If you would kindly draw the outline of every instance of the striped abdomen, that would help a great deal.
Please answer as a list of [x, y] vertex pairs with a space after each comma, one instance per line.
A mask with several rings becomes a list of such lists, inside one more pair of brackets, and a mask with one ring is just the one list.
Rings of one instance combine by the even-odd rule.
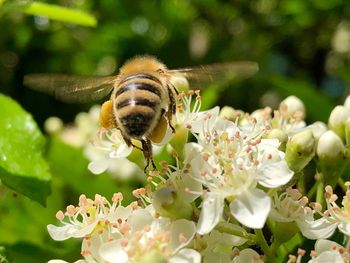
[[130, 138], [139, 139], [146, 137], [151, 133], [157, 124], [162, 114], [162, 105], [164, 105], [164, 95], [161, 81], [154, 76], [147, 74], [142, 73], [130, 75], [121, 81], [114, 94], [114, 111], [116, 118], [117, 124], [124, 134]]

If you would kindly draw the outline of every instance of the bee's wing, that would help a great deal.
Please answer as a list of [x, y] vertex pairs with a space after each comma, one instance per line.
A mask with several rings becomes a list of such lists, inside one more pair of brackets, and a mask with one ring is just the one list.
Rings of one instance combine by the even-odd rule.
[[113, 88], [117, 78], [116, 76], [102, 77], [77, 76], [73, 76], [57, 74], [32, 74], [24, 76], [24, 84], [32, 89], [47, 93], [48, 94], [53, 95], [58, 99], [65, 102], [74, 103], [80, 103], [87, 102], [104, 98], [110, 93]]
[[196, 67], [192, 68], [188, 68], [169, 70], [168, 71], [170, 74], [176, 77], [184, 77], [189, 81], [191, 89], [200, 89], [204, 88], [209, 85], [213, 82], [221, 82], [226, 80], [237, 79], [241, 79], [246, 78], [256, 73], [259, 68], [257, 62], [243, 61], [238, 62], [222, 63], [206, 65]]

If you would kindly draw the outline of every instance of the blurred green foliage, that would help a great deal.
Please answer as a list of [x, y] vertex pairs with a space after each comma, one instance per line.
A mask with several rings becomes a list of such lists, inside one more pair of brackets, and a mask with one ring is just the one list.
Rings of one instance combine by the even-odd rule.
[[[350, 4], [345, 1], [305, 1], [293, 0], [219, 1], [215, 0], [197, 1], [117, 1], [68, 0], [49, 2], [93, 14], [99, 20], [96, 28], [83, 27], [75, 24], [63, 23], [48, 19], [46, 16], [28, 16], [17, 10], [4, 13], [0, 21], [1, 40], [0, 47], [1, 68], [0, 75], [0, 86], [2, 91], [17, 99], [41, 124], [48, 116], [57, 115], [71, 121], [76, 113], [89, 106], [64, 105], [52, 98], [34, 92], [23, 87], [22, 80], [24, 74], [36, 72], [52, 72], [89, 75], [107, 75], [116, 73], [119, 66], [127, 59], [135, 55], [145, 53], [155, 55], [172, 68], [225, 61], [244, 60], [251, 60], [259, 62], [261, 71], [257, 77], [235, 85], [235, 90], [227, 89], [218, 96], [217, 100], [221, 105], [227, 104], [246, 110], [253, 110], [257, 106], [278, 103], [272, 99], [267, 102], [260, 96], [267, 91], [276, 96], [275, 90], [269, 78], [271, 72], [308, 83], [305, 88], [314, 89], [329, 96], [328, 103], [332, 105], [344, 97], [348, 81], [349, 27], [347, 19]], [[282, 91], [282, 96], [293, 93], [293, 86]], [[11, 0], [4, 3], [3, 8], [8, 4], [24, 1]]]
[[[172, 0], [162, 1], [152, 0], [126, 1], [104, 0], [54, 0], [50, 1], [0, 0], [0, 92], [12, 97], [31, 113], [40, 126], [50, 116], [58, 116], [69, 123], [79, 111], [87, 110], [91, 105], [66, 105], [48, 96], [26, 89], [22, 83], [24, 74], [42, 72], [87, 75], [110, 75], [116, 73], [125, 60], [135, 55], [148, 53], [156, 56], [171, 68], [238, 60], [258, 61], [261, 70], [255, 77], [240, 83], [227, 83], [225, 89], [207, 91], [203, 103], [207, 108], [216, 105], [228, 105], [248, 111], [269, 105], [276, 108], [280, 99], [291, 94], [299, 96], [306, 104], [309, 122], [320, 120], [326, 121], [333, 106], [341, 102], [349, 92], [350, 24], [350, 2], [339, 0], [260, 0], [246, 1], [194, 0], [190, 1]], [[80, 257], [76, 253], [79, 249], [74, 241], [59, 243], [52, 242], [46, 231], [46, 225], [55, 221], [54, 216], [57, 210], [62, 209], [68, 204], [76, 202], [78, 195], [84, 192], [91, 197], [96, 193], [105, 194], [108, 198], [115, 190], [124, 192], [127, 200], [131, 200], [131, 187], [138, 184], [118, 182], [103, 174], [96, 178], [85, 169], [87, 162], [78, 150], [65, 145], [56, 138], [50, 138], [47, 148], [47, 154], [53, 176], [52, 181], [52, 194], [48, 199], [46, 208], [5, 188], [0, 188], [0, 222], [2, 226], [0, 232], [0, 245], [6, 246], [6, 253], [0, 252], [0, 259], [5, 255], [15, 262], [42, 262], [54, 257], [72, 260]], [[0, 137], [4, 137], [4, 131], [0, 130]], [[4, 105], [0, 104], [1, 112]]]

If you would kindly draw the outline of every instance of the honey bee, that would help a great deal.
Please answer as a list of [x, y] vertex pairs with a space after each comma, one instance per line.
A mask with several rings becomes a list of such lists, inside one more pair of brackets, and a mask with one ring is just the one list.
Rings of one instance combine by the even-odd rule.
[[[172, 80], [176, 77], [183, 77], [191, 83], [204, 85], [213, 80], [223, 78], [227, 75], [239, 78], [251, 76], [259, 69], [255, 62], [239, 62], [214, 64], [196, 67], [171, 70], [157, 59], [151, 56], [138, 56], [126, 62], [120, 69], [116, 76], [99, 77], [77, 76], [72, 76], [57, 74], [32, 74], [24, 76], [24, 84], [36, 90], [51, 94], [61, 101], [73, 103], [83, 103], [104, 98], [111, 94], [109, 99], [101, 106], [100, 121], [101, 126], [108, 129], [115, 128], [119, 129], [127, 145], [135, 147], [142, 150], [147, 163], [144, 170], [148, 168], [150, 164], [156, 169], [152, 156], [152, 142], [158, 143], [162, 140], [169, 126], [174, 134], [175, 131], [171, 118], [176, 112], [176, 99], [178, 92]], [[139, 140], [143, 146], [139, 147], [133, 144], [132, 140]]]

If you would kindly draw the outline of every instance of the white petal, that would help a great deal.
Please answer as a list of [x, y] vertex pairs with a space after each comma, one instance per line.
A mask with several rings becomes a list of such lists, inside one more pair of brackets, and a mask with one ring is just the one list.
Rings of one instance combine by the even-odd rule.
[[72, 237], [79, 238], [83, 237], [91, 233], [92, 231], [95, 227], [97, 223], [97, 219], [96, 222], [93, 223], [89, 225], [82, 227], [69, 224], [67, 224], [63, 226], [57, 226], [50, 224], [46, 227], [52, 239], [56, 240], [57, 241], [62, 241]]
[[277, 139], [262, 139], [260, 143], [259, 142], [258, 147], [259, 151], [265, 150], [273, 148], [273, 149], [277, 149], [279, 147], [280, 143], [281, 142]]
[[[168, 246], [171, 251], [173, 251], [173, 253], [177, 253], [177, 251], [183, 247], [185, 247], [193, 238], [196, 232], [196, 227], [194, 222], [187, 220], [183, 219], [179, 219], [172, 223], [170, 228], [171, 238], [170, 244]], [[179, 239], [180, 236], [185, 238], [185, 241]]]
[[120, 244], [120, 240], [114, 240], [116, 241], [108, 242], [102, 244], [99, 250], [99, 254], [102, 259], [107, 262], [113, 262], [124, 263], [128, 262], [128, 255], [124, 250]]
[[314, 219], [310, 217], [308, 218], [301, 218], [297, 220], [296, 221], [297, 224], [304, 237], [311, 239], [329, 238], [334, 232], [337, 227], [336, 223], [331, 222], [325, 218], [321, 218], [316, 220], [312, 220]]
[[317, 256], [315, 259], [311, 259], [311, 260], [307, 262], [311, 263], [342, 263], [346, 262], [342, 256], [340, 255], [338, 251], [325, 251]]
[[200, 144], [194, 143], [186, 143], [184, 147], [184, 153], [185, 159], [184, 163], [190, 163], [192, 159], [194, 159], [200, 153], [203, 148]]
[[239, 255], [234, 258], [233, 261], [235, 263], [262, 263], [264, 262], [260, 259], [260, 255], [255, 251], [252, 249], [248, 248], [239, 252]]
[[85, 227], [78, 229], [78, 231], [77, 231], [73, 233], [72, 232], [72, 237], [76, 238], [80, 238], [84, 237], [92, 232], [95, 228], [98, 222], [98, 220], [95, 220], [94, 222], [90, 224], [85, 226]]
[[231, 202], [230, 207], [231, 212], [234, 217], [242, 224], [250, 228], [259, 229], [263, 227], [265, 223], [267, 217], [271, 209], [271, 200], [269, 196], [263, 191], [259, 189], [254, 189], [243, 193], [233, 201]]
[[221, 218], [222, 216], [224, 205], [224, 198], [222, 195], [215, 193], [209, 192], [207, 196], [203, 202], [201, 211], [197, 226], [197, 233], [200, 234], [206, 234], [210, 232], [217, 224]]
[[267, 164], [262, 167], [262, 174], [259, 178], [259, 182], [262, 186], [270, 188], [275, 188], [284, 185], [290, 181], [294, 174], [295, 173], [291, 170], [290, 170], [285, 160], [280, 160], [282, 161]]
[[63, 260], [57, 259], [53, 259], [51, 260], [50, 260], [46, 263], [68, 263], [68, 262]]
[[117, 148], [109, 154], [110, 158], [121, 158], [126, 157], [131, 153], [132, 149], [132, 148], [128, 146], [124, 143], [120, 145]]
[[182, 249], [174, 256], [170, 258], [168, 262], [171, 263], [200, 263], [201, 261], [201, 257], [200, 253], [192, 249]]
[[90, 234], [95, 227], [97, 223], [97, 221], [92, 224], [82, 227], [76, 226], [69, 224], [59, 227], [51, 224], [47, 226], [47, 229], [52, 239], [56, 240], [57, 241], [62, 241], [72, 237], [79, 238], [86, 236], [88, 234]]
[[100, 174], [107, 170], [109, 165], [109, 160], [105, 158], [101, 159], [95, 160], [88, 164], [88, 169], [94, 174]]
[[338, 226], [339, 230], [344, 234], [348, 236], [350, 236], [350, 223], [348, 222], [343, 222], [345, 221], [341, 222]]
[[337, 248], [336, 251], [338, 248], [342, 248], [343, 247], [336, 243], [336, 242], [324, 239], [320, 239], [315, 242], [315, 251], [319, 254], [325, 251], [334, 250], [332, 249]]
[[[239, 246], [243, 244], [248, 240], [242, 237], [229, 234], [220, 232], [214, 229], [206, 238], [208, 245], [218, 246], [220, 247], [227, 246], [231, 247], [235, 246]], [[228, 223], [226, 224], [229, 224], [229, 228], [235, 231], [243, 233], [247, 233], [244, 228], [240, 227], [239, 225], [235, 225]]]
[[184, 200], [190, 203], [194, 201], [196, 199], [201, 195], [203, 189], [202, 184], [190, 176], [186, 175], [182, 176], [175, 177], [177, 187], [179, 196]]
[[[200, 133], [203, 131], [203, 127], [204, 123], [205, 122], [206, 129], [210, 131], [214, 128], [215, 122], [217, 119], [219, 112], [219, 107], [217, 106], [207, 111], [205, 111], [197, 113], [196, 117], [189, 122], [190, 123], [185, 123], [185, 125], [190, 124], [191, 128], [192, 129], [190, 129], [192, 133]], [[208, 117], [208, 116], [211, 116], [209, 120]]]
[[145, 209], [140, 208], [136, 210], [128, 217], [127, 221], [128, 223], [131, 227], [131, 230], [134, 234], [135, 232], [136, 231], [143, 230], [146, 226], [150, 226], [152, 224], [153, 218], [149, 211]]
[[62, 241], [67, 239], [71, 237], [71, 233], [72, 231], [76, 231], [76, 228], [71, 225], [66, 225], [58, 227], [54, 225], [50, 224], [47, 227], [47, 229], [51, 238], [57, 241]]

